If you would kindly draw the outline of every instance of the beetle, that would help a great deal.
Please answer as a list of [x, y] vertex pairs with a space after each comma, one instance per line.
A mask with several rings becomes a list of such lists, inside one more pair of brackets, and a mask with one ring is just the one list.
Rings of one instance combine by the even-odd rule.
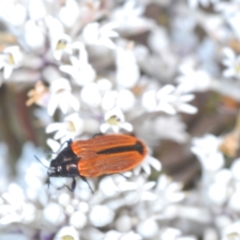
[[133, 136], [122, 134], [110, 134], [108, 135], [101, 135], [87, 140], [67, 141], [67, 146], [61, 151], [59, 153], [55, 159], [51, 160], [49, 169], [48, 170], [48, 186], [50, 183], [50, 177], [67, 177], [72, 178], [72, 182], [71, 187], [63, 185], [73, 192], [76, 186], [76, 182], [75, 177], [79, 177], [86, 182], [92, 191], [86, 177], [96, 177], [108, 174], [120, 173], [131, 170], [140, 164], [143, 160], [147, 153], [147, 146], [140, 140]]

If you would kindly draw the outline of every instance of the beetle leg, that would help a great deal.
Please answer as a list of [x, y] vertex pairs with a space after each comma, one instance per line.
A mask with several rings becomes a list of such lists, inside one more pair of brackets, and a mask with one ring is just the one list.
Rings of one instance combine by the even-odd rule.
[[48, 177], [46, 182], [48, 186], [49, 189], [50, 183], [50, 177]]
[[129, 180], [130, 178], [126, 176], [121, 173], [117, 173], [126, 179]]
[[71, 185], [71, 190], [70, 191], [74, 192], [74, 191], [76, 187], [76, 181], [74, 177]]
[[94, 134], [92, 138], [98, 137], [104, 135], [103, 133], [98, 133]]
[[94, 192], [86, 178], [87, 177], [81, 176], [80, 176], [83, 181], [86, 182], [92, 193], [94, 193]]
[[74, 177], [71, 185], [71, 187], [69, 187], [69, 186], [65, 184], [61, 187], [57, 188], [57, 190], [63, 189], [65, 186], [69, 191], [74, 192], [74, 191], [76, 187], [76, 181]]

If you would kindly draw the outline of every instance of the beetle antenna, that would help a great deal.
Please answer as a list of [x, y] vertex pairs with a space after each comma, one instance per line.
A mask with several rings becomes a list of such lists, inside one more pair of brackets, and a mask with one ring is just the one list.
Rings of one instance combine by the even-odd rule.
[[38, 162], [40, 162], [45, 168], [49, 169], [49, 167], [48, 167], [42, 163], [42, 162], [35, 154], [34, 156]]

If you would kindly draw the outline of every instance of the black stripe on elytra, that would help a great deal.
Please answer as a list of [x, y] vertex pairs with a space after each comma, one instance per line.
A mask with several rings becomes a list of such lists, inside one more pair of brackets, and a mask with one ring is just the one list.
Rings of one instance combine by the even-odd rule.
[[111, 154], [124, 152], [135, 151], [140, 152], [138, 153], [143, 154], [144, 150], [144, 148], [141, 142], [137, 141], [135, 145], [126, 146], [122, 146], [110, 148], [97, 152], [97, 154]]

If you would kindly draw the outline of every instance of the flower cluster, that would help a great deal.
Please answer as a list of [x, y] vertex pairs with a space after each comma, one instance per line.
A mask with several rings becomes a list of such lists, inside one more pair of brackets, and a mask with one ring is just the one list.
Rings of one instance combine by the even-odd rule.
[[[17, 113], [24, 116], [16, 124], [12, 118], [1, 135], [0, 150], [0, 239], [20, 239], [129, 240], [198, 240], [227, 240], [240, 238], [240, 201], [239, 175], [240, 167], [239, 149], [240, 129], [239, 115], [234, 130], [228, 134], [230, 121], [215, 117], [213, 123], [209, 119], [209, 114], [229, 114], [233, 121], [239, 108], [240, 94], [240, 61], [239, 32], [240, 6], [238, 1], [208, 0], [169, 1], [163, 0], [124, 0], [120, 1], [106, 0], [20, 0], [2, 0], [0, 4], [0, 97], [1, 115], [10, 116], [9, 106], [5, 106], [7, 88], [16, 94]], [[51, 178], [51, 185], [47, 187], [47, 170], [49, 163], [42, 149], [34, 147], [33, 143], [41, 142], [51, 149], [51, 160], [68, 139], [88, 139], [99, 133], [104, 134], [128, 134], [137, 136], [148, 146], [148, 154], [140, 165], [130, 172], [87, 179], [94, 193], [85, 182], [78, 179], [74, 193], [60, 187], [71, 184], [68, 178]], [[10, 129], [19, 132], [23, 127], [28, 134], [28, 141], [18, 140], [22, 151], [13, 168], [8, 157], [11, 153], [11, 134], [4, 138], [4, 133]], [[185, 163], [193, 162], [194, 154], [199, 163], [202, 177], [191, 179], [193, 187], [186, 192], [184, 184], [187, 174], [179, 178], [181, 169], [188, 168]], [[174, 153], [174, 165], [181, 166], [172, 177], [168, 176], [164, 156], [166, 152]], [[184, 158], [174, 147], [168, 146], [169, 141], [175, 146], [184, 146]], [[18, 92], [24, 93], [24, 108], [18, 100]], [[41, 134], [35, 142], [31, 137], [33, 132], [40, 130]], [[207, 116], [209, 121], [202, 132], [202, 120]], [[34, 121], [27, 121], [28, 110], [35, 117]], [[181, 163], [180, 158], [188, 159]]]

